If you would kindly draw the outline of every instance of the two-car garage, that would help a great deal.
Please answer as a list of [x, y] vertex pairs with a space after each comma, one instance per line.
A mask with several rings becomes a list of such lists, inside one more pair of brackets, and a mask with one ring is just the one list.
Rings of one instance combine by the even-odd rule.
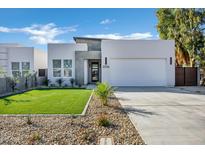
[[111, 59], [110, 64], [110, 83], [114, 86], [166, 86], [167, 82], [166, 71], [166, 59], [142, 59], [138, 58], [140, 59]]
[[126, 40], [102, 40], [102, 81], [110, 83], [113, 86], [174, 86], [175, 82], [175, 66], [174, 61], [175, 57], [174, 46], [174, 41], [156, 40], [134, 40], [130, 41]]

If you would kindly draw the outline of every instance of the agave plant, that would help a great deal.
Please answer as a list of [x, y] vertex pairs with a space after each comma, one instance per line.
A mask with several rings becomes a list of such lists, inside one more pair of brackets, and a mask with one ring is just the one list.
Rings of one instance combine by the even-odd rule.
[[113, 94], [114, 90], [114, 88], [110, 85], [107, 83], [97, 83], [97, 86], [95, 90], [95, 94], [99, 97], [103, 105], [108, 105], [108, 101], [109, 97]]

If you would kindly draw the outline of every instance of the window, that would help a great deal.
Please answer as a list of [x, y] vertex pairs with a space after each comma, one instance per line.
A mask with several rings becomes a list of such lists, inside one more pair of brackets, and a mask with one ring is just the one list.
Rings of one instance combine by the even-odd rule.
[[18, 62], [13, 62], [11, 63], [12, 67], [11, 65], [12, 69], [12, 73], [13, 77], [20, 77], [21, 73], [20, 72], [20, 63]]
[[107, 57], [105, 57], [105, 65], [107, 65]]
[[64, 68], [72, 68], [72, 60], [66, 60], [68, 59], [64, 60]]
[[41, 77], [45, 77], [46, 75], [46, 70], [44, 69], [39, 69], [38, 72], [38, 76]]
[[26, 76], [29, 72], [30, 68], [30, 63], [28, 62], [24, 62], [20, 63], [22, 64], [22, 76]]
[[64, 73], [64, 77], [72, 77], [72, 60], [65, 59], [64, 61], [63, 59]]
[[60, 59], [56, 60], [58, 59], [54, 60], [53, 61], [53, 77], [61, 77], [61, 60]]

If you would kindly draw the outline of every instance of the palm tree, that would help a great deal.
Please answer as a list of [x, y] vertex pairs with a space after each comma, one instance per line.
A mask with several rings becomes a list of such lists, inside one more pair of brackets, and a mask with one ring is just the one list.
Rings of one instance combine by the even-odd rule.
[[95, 94], [99, 97], [103, 105], [108, 105], [108, 101], [109, 97], [113, 94], [114, 90], [114, 88], [107, 83], [97, 83], [97, 86], [95, 90]]

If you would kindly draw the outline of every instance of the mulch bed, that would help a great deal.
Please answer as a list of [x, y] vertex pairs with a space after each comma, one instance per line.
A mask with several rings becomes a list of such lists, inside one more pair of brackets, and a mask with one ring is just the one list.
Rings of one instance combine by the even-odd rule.
[[[130, 120], [126, 113], [122, 108], [118, 100], [114, 97], [111, 98], [108, 106], [102, 106], [99, 100], [96, 96], [93, 96], [88, 108], [86, 115], [84, 116], [69, 117], [67, 116], [55, 116], [51, 117], [45, 116], [41, 116], [31, 117], [31, 124], [28, 124], [28, 117], [0, 117], [0, 144], [52, 144], [50, 145], [57, 144], [61, 145], [74, 144], [89, 144], [93, 145], [98, 144], [99, 137], [103, 137], [108, 136], [113, 138], [115, 144], [144, 144], [144, 142]], [[108, 118], [111, 123], [108, 127], [99, 126], [98, 121], [99, 117], [103, 114]]]

